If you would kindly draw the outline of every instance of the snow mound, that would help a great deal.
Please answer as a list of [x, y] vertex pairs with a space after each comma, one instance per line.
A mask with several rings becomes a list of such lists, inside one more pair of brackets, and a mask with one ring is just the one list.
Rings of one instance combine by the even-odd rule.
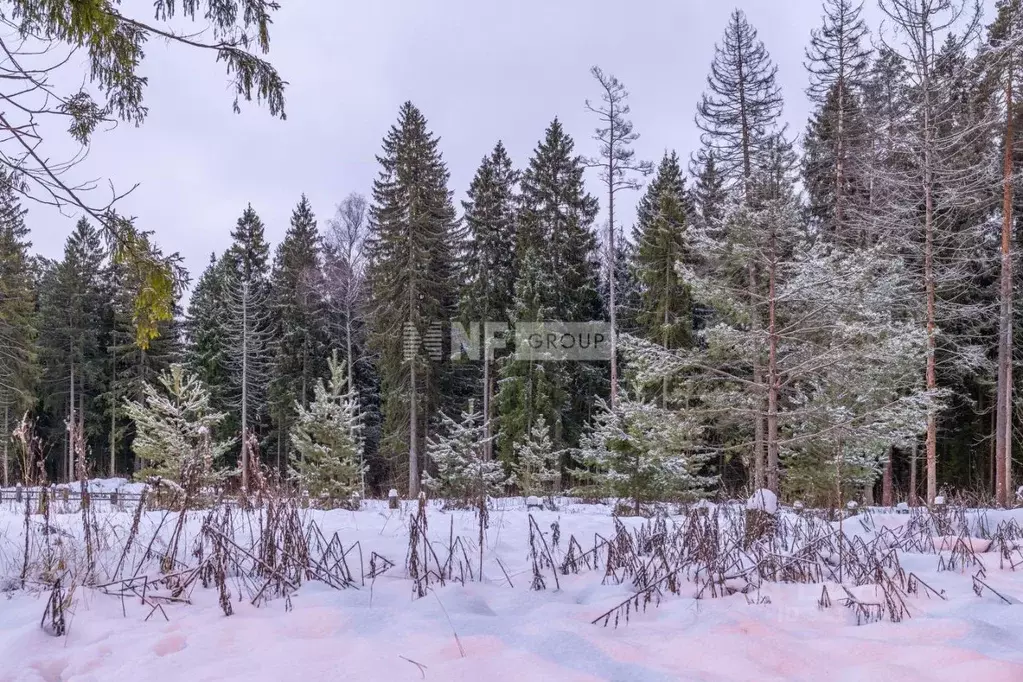
[[945, 536], [937, 536], [932, 538], [936, 552], [954, 550], [960, 539], [974, 553], [982, 553], [987, 552], [991, 544], [991, 540], [971, 537]]
[[762, 511], [772, 515], [776, 514], [778, 509], [778, 500], [776, 495], [771, 490], [765, 489], [759, 489], [748, 500], [746, 506], [747, 510], [753, 510]]

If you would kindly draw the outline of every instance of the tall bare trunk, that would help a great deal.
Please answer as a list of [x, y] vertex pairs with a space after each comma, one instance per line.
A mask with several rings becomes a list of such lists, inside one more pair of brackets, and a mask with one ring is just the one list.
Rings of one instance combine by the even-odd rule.
[[5, 405], [4, 414], [3, 439], [3, 487], [9, 487], [9, 446], [10, 438], [9, 417], [10, 407]]
[[[835, 236], [840, 239], [846, 235], [842, 234], [844, 186], [844, 138], [843, 140], [845, 94], [844, 79], [841, 72], [838, 81], [838, 107], [836, 165], [835, 171], [836, 177], [835, 202]], [[840, 61], [840, 72], [842, 67]]]
[[249, 284], [246, 280], [243, 284], [242, 317], [242, 364], [241, 387], [241, 482], [243, 490], [248, 491], [249, 465], [247, 411], [248, 353], [248, 339], [249, 333], [248, 324]]
[[[755, 489], [761, 489], [766, 485], [765, 438], [765, 425], [763, 409], [763, 397], [758, 391], [763, 382], [763, 373], [759, 352], [755, 350], [753, 354], [753, 375], [752, 380], [758, 392], [754, 397], [754, 445], [753, 454]], [[747, 116], [745, 84], [744, 57], [740, 41], [738, 45], [739, 52], [737, 56], [738, 74], [737, 82], [738, 88], [743, 177], [743, 198], [748, 199], [750, 181], [752, 174], [751, 132]], [[754, 330], [759, 331], [761, 325], [757, 309], [757, 288], [756, 267], [751, 259], [748, 267], [749, 277], [749, 291]]]
[[778, 334], [776, 328], [776, 283], [777, 249], [776, 236], [772, 230], [770, 241], [769, 290], [768, 299], [768, 374], [767, 378], [768, 398], [767, 421], [767, 485], [776, 495], [779, 491], [779, 447], [778, 404], [780, 384], [777, 363]]
[[73, 481], [74, 474], [72, 436], [76, 423], [76, 390], [75, 367], [73, 356], [72, 357], [70, 364], [70, 388], [68, 430], [67, 440], [68, 444], [66, 456], [66, 477], [68, 482]]
[[[924, 153], [923, 186], [925, 201], [925, 238], [924, 269], [926, 304], [926, 321], [927, 337], [926, 360], [926, 389], [933, 392], [937, 387], [936, 374], [936, 323], [935, 316], [936, 297], [933, 261], [934, 239], [933, 175], [932, 168], [932, 135], [930, 118], [929, 81], [925, 70], [923, 82], [924, 103]], [[936, 459], [936, 414], [932, 408], [927, 414], [926, 449], [927, 503], [932, 505], [937, 494]]]
[[420, 492], [420, 482], [418, 448], [418, 408], [416, 376], [416, 358], [412, 357], [410, 361], [410, 384], [411, 388], [410, 401], [410, 412], [409, 423], [410, 427], [409, 454], [409, 498], [417, 498]]
[[882, 480], [882, 506], [889, 507], [893, 506], [893, 461], [895, 453], [895, 448], [890, 446], [887, 460], [883, 471]]
[[488, 345], [485, 340], [483, 350], [484, 356], [483, 360], [484, 364], [483, 389], [483, 408], [484, 436], [485, 440], [483, 454], [486, 460], [492, 460], [493, 456], [493, 451], [491, 437], [491, 388], [490, 365], [489, 350]]
[[1003, 214], [1001, 240], [1001, 264], [997, 392], [996, 443], [996, 503], [1003, 507], [1011, 500], [1012, 424], [1012, 301], [1013, 294], [1012, 271], [1011, 234], [1013, 198], [1013, 92], [1012, 69], [1010, 64], [1005, 87], [1006, 107], [1006, 121], [1004, 141], [1003, 182]]
[[917, 492], [918, 486], [918, 443], [914, 440], [911, 451], [910, 460], [909, 504], [912, 506], [918, 506], [918, 496]]
[[[669, 331], [668, 333], [669, 317], [668, 306], [665, 304], [663, 319], [663, 345], [666, 351], [669, 349]], [[669, 377], [667, 371], [662, 378], [661, 405], [662, 408], [667, 408], [669, 385]]]
[[[353, 338], [351, 322], [352, 307], [347, 304], [346, 309], [345, 332], [347, 384], [347, 390], [355, 396], [355, 403], [356, 417], [361, 411], [361, 403], [355, 389], [354, 376]], [[361, 496], [364, 500], [366, 493], [366, 481], [364, 461], [364, 447], [360, 447], [359, 453], [360, 475]], [[355, 425], [353, 424], [351, 434], [355, 437]]]
[[[753, 353], [753, 379], [757, 392], [753, 397], [753, 402], [755, 407], [753, 416], [754, 424], [754, 445], [753, 456], [755, 489], [760, 489], [766, 486], [766, 467], [764, 447], [765, 441], [765, 425], [763, 407], [764, 396], [758, 391], [763, 382], [763, 373], [759, 351], [755, 349]], [[751, 306], [754, 310], [753, 319], [754, 329], [759, 330], [759, 319], [755, 311], [756, 291], [755, 266], [751, 263], [749, 267], [750, 292]]]
[[[609, 208], [608, 232], [609, 270], [608, 276], [610, 316], [611, 376], [611, 407], [617, 406], [618, 394], [617, 333], [616, 316], [616, 259], [614, 239], [614, 176], [609, 167], [608, 174]], [[614, 150], [613, 133], [614, 127], [612, 122], [610, 126], [611, 132], [611, 149]], [[609, 164], [613, 163], [613, 159], [609, 159]]]
[[86, 450], [84, 424], [85, 415], [84, 402], [84, 377], [80, 371], [80, 381], [78, 398], [79, 400], [79, 421], [76, 427], [76, 441], [80, 446], [77, 453], [78, 460], [75, 464], [75, 471], [78, 478], [84, 479], [86, 472]]
[[110, 379], [110, 423], [110, 479], [117, 475], [118, 465], [118, 396], [116, 388], [118, 375], [118, 352], [116, 346], [112, 351], [112, 358], [110, 358]]

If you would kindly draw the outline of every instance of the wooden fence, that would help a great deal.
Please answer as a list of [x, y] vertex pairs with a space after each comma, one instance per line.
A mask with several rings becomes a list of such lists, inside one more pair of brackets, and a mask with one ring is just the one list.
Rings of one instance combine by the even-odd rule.
[[[0, 503], [9, 502], [22, 503], [33, 500], [38, 500], [42, 495], [44, 491], [36, 489], [7, 488], [9, 489], [0, 489]], [[125, 503], [138, 503], [141, 499], [141, 493], [126, 493], [113, 491], [88, 493], [90, 501], [107, 501], [114, 505]], [[51, 501], [80, 502], [82, 497], [81, 491], [64, 488], [57, 489], [46, 489], [45, 492]]]

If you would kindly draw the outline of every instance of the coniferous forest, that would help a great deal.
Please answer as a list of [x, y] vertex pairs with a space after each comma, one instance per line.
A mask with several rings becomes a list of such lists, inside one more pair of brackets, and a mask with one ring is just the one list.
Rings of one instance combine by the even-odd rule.
[[[937, 495], [963, 491], [1003, 505], [1016, 499], [1020, 475], [1013, 455], [1023, 444], [1023, 321], [1013, 309], [1021, 285], [1023, 117], [1023, 0], [999, 0], [995, 15], [982, 18], [969, 2], [877, 0], [887, 30], [868, 27], [858, 0], [824, 0], [820, 25], [807, 40], [804, 67], [812, 114], [802, 129], [787, 128], [771, 48], [739, 9], [721, 29], [702, 93], [692, 93], [699, 148], [669, 150], [659, 159], [638, 159], [628, 90], [608, 63], [593, 68], [587, 109], [593, 127], [568, 131], [553, 113], [528, 159], [513, 159], [500, 140], [485, 150], [469, 187], [452, 187], [441, 141], [431, 130], [428, 112], [407, 101], [381, 128], [377, 175], [327, 207], [298, 196], [282, 241], [270, 244], [257, 202], [239, 206], [235, 224], [208, 226], [231, 236], [201, 272], [153, 273], [137, 255], [156, 248], [129, 224], [112, 240], [106, 214], [88, 210], [72, 220], [61, 258], [34, 256], [30, 233], [34, 209], [21, 190], [25, 171], [7, 170], [0, 180], [0, 394], [3, 485], [167, 472], [173, 452], [202, 448], [229, 486], [272, 477], [326, 495], [406, 495], [551, 494], [564, 492], [645, 502], [741, 494], [761, 487], [815, 505], [846, 501], [931, 503]], [[614, 353], [610, 362], [521, 359], [509, 334], [478, 355], [451, 344], [445, 327], [440, 359], [427, 349], [438, 320], [472, 330], [477, 323], [609, 322]], [[257, 88], [274, 110], [278, 84], [256, 62], [237, 65]]]

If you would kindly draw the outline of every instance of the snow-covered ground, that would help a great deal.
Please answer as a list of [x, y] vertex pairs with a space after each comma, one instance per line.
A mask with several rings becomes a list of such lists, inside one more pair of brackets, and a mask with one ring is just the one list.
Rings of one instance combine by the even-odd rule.
[[[585, 680], [819, 681], [1023, 681], [1023, 556], [1017, 549], [1011, 556], [1019, 565], [1017, 571], [981, 536], [971, 542], [986, 585], [977, 595], [973, 577], [980, 569], [960, 548], [957, 556], [970, 565], [939, 571], [956, 553], [957, 538], [935, 542], [942, 552], [898, 550], [902, 573], [946, 594], [946, 601], [920, 587], [905, 597], [909, 618], [858, 625], [856, 615], [839, 603], [844, 591], [833, 579], [821, 584], [761, 582], [757, 591], [697, 599], [698, 581], [622, 618], [617, 626], [591, 622], [637, 591], [635, 580], [606, 577], [606, 565], [555, 576], [542, 568], [547, 589], [531, 591], [530, 512], [559, 565], [567, 553], [571, 536], [587, 551], [598, 537], [615, 538], [615, 524], [609, 506], [564, 503], [558, 511], [527, 511], [522, 500], [495, 500], [483, 553], [483, 581], [434, 581], [423, 598], [405, 573], [412, 505], [389, 511], [385, 502], [366, 501], [361, 511], [301, 512], [305, 523], [314, 522], [326, 539], [336, 534], [346, 552], [356, 584], [341, 590], [307, 579], [291, 596], [251, 605], [252, 589], [236, 577], [227, 579], [234, 615], [224, 616], [216, 590], [195, 583], [189, 603], [165, 603], [161, 613], [137, 599], [77, 586], [67, 618], [67, 633], [55, 638], [39, 626], [50, 592], [30, 582], [25, 590], [17, 579], [24, 565], [24, 508], [9, 504], [0, 509], [0, 682], [145, 680]], [[462, 538], [456, 577], [470, 564], [478, 571], [478, 517], [473, 512], [430, 509], [428, 535], [443, 565], [453, 538]], [[97, 509], [96, 524], [104, 538], [98, 550], [94, 584], [114, 575], [134, 510]], [[889, 513], [845, 520], [846, 543], [901, 537], [918, 516]], [[81, 516], [77, 513], [51, 515], [48, 550], [72, 564], [81, 561]], [[178, 514], [147, 511], [141, 518], [135, 543], [150, 547], [157, 556]], [[972, 534], [991, 536], [999, 525], [1023, 524], [1023, 510], [965, 515]], [[178, 555], [182, 565], [199, 561], [191, 554], [207, 512], [190, 512]], [[395, 565], [374, 579], [365, 578], [374, 551]], [[147, 563], [144, 546], [129, 555], [147, 574], [159, 575], [158, 565]], [[259, 517], [232, 511], [234, 528], [259, 527]], [[848, 588], [864, 602], [880, 598], [873, 585]], [[783, 510], [784, 522], [798, 529], [802, 520]], [[633, 517], [620, 520], [631, 530], [647, 522]], [[823, 586], [828, 588], [831, 607], [820, 608]], [[667, 519], [665, 528], [685, 523], [687, 516]]]

